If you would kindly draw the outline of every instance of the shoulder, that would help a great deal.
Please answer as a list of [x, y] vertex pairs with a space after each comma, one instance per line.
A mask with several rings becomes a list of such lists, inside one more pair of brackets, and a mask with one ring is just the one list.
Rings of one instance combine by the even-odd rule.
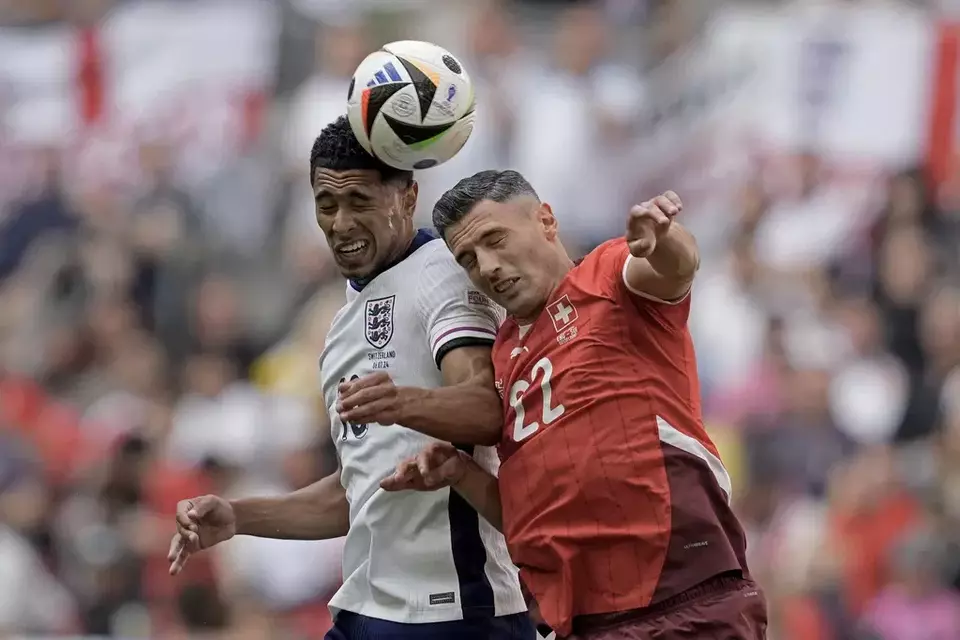
[[618, 237], [606, 241], [595, 248], [584, 257], [582, 264], [589, 264], [601, 267], [613, 265], [620, 266], [626, 261], [629, 251], [626, 241], [624, 237]]
[[[619, 237], [605, 242], [589, 253], [577, 267], [575, 276], [578, 287], [610, 298], [635, 310], [641, 319], [652, 321], [665, 327], [674, 328], [685, 326], [689, 313], [691, 296], [689, 292], [681, 298], [671, 301], [660, 300], [630, 287], [626, 279], [626, 270], [630, 261], [635, 259], [631, 255], [625, 238]], [[635, 313], [630, 317], [638, 317]]]
[[598, 293], [609, 295], [615, 294], [622, 279], [623, 269], [630, 253], [624, 238], [616, 238], [605, 242], [588, 253], [579, 261], [571, 274], [571, 280], [580, 287], [590, 290], [599, 289]]
[[344, 325], [349, 323], [351, 318], [351, 312], [361, 304], [364, 297], [363, 293], [352, 290], [348, 282], [347, 289], [346, 300], [336, 311], [329, 320], [323, 345], [326, 346], [332, 337], [335, 336]]
[[498, 316], [502, 315], [501, 311], [493, 301], [474, 286], [465, 272], [442, 241], [429, 242], [417, 252], [423, 252], [421, 267], [416, 283], [419, 301], [428, 310], [436, 310], [446, 304], [463, 304], [480, 312], [488, 313], [493, 312]]
[[425, 244], [411, 256], [422, 279], [417, 283], [421, 289], [428, 288], [434, 285], [439, 281], [448, 281], [452, 279], [459, 281], [466, 281], [466, 275], [458, 264], [449, 250], [441, 240], [434, 240]]
[[503, 347], [515, 339], [519, 338], [518, 325], [512, 316], [507, 315], [500, 324], [497, 331], [493, 348], [495, 354]]

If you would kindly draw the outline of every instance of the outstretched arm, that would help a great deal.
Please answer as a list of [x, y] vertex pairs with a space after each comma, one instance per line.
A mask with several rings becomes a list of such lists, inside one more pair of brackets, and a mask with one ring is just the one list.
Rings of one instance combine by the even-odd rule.
[[700, 258], [696, 242], [692, 235], [672, 219], [682, 210], [682, 202], [674, 192], [668, 191], [663, 195], [632, 208], [628, 220], [626, 237], [631, 255], [627, 259], [623, 272], [624, 283], [635, 294], [671, 303], [684, 297], [689, 291], [699, 266]]
[[243, 499], [230, 502], [214, 495], [200, 496], [179, 502], [176, 509], [177, 532], [173, 537], [168, 555], [171, 575], [179, 574], [192, 555], [200, 551], [230, 539], [236, 535], [248, 535], [267, 538], [311, 540], [329, 539], [346, 535], [349, 524], [349, 506], [341, 483], [339, 469], [335, 473], [309, 486], [292, 493], [276, 497]]
[[433, 491], [449, 486], [458, 493], [482, 516], [499, 531], [503, 531], [502, 506], [497, 478], [480, 467], [470, 456], [447, 443], [433, 443], [416, 456], [400, 463], [393, 474], [381, 482], [381, 487], [388, 491]]
[[334, 538], [346, 535], [349, 527], [349, 507], [338, 471], [300, 490], [278, 497], [248, 498], [231, 501], [236, 520], [236, 534], [281, 539], [314, 540]]

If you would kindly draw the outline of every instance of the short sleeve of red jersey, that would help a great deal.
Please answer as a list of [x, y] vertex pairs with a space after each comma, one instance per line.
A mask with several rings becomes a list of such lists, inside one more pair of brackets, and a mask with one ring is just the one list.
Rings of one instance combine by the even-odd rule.
[[631, 256], [625, 238], [621, 237], [607, 241], [598, 247], [585, 258], [580, 267], [584, 272], [584, 276], [603, 286], [608, 294], [626, 304], [630, 304], [640, 313], [666, 328], [675, 329], [685, 327], [689, 316], [691, 296], [689, 292], [677, 301], [664, 301], [632, 289], [626, 283], [625, 274], [628, 261], [636, 259]]

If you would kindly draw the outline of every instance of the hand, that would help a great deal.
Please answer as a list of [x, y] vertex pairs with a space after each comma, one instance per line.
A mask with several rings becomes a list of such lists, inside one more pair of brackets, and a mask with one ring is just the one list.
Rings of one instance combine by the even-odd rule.
[[645, 258], [652, 254], [656, 248], [657, 240], [668, 231], [673, 219], [682, 209], [682, 203], [678, 195], [672, 191], [667, 191], [662, 195], [631, 208], [627, 223], [626, 238], [631, 254], [638, 258]]
[[171, 575], [178, 575], [193, 554], [230, 539], [236, 534], [236, 520], [233, 508], [228, 501], [214, 495], [207, 495], [182, 501], [177, 504], [176, 515], [177, 533], [173, 536], [167, 558], [171, 563], [169, 570]]
[[418, 491], [432, 491], [453, 485], [460, 481], [465, 473], [470, 459], [465, 453], [458, 450], [451, 444], [439, 442], [430, 445], [417, 455], [404, 461], [397, 465], [395, 473], [383, 480], [380, 485], [384, 490], [391, 491], [413, 490]]
[[401, 419], [401, 394], [389, 375], [381, 371], [339, 385], [339, 400], [337, 408], [342, 421], [357, 424], [378, 423], [382, 425], [399, 424]]

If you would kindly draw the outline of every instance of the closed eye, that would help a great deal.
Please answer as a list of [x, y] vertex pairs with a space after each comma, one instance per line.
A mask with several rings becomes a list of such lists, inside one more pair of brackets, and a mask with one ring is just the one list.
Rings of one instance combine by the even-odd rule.
[[469, 254], [465, 254], [458, 257], [457, 260], [461, 267], [467, 270], [471, 270], [476, 261], [474, 256]]
[[355, 192], [351, 194], [351, 201], [354, 205], [359, 206], [363, 206], [371, 204], [374, 199], [367, 195], [362, 193]]

